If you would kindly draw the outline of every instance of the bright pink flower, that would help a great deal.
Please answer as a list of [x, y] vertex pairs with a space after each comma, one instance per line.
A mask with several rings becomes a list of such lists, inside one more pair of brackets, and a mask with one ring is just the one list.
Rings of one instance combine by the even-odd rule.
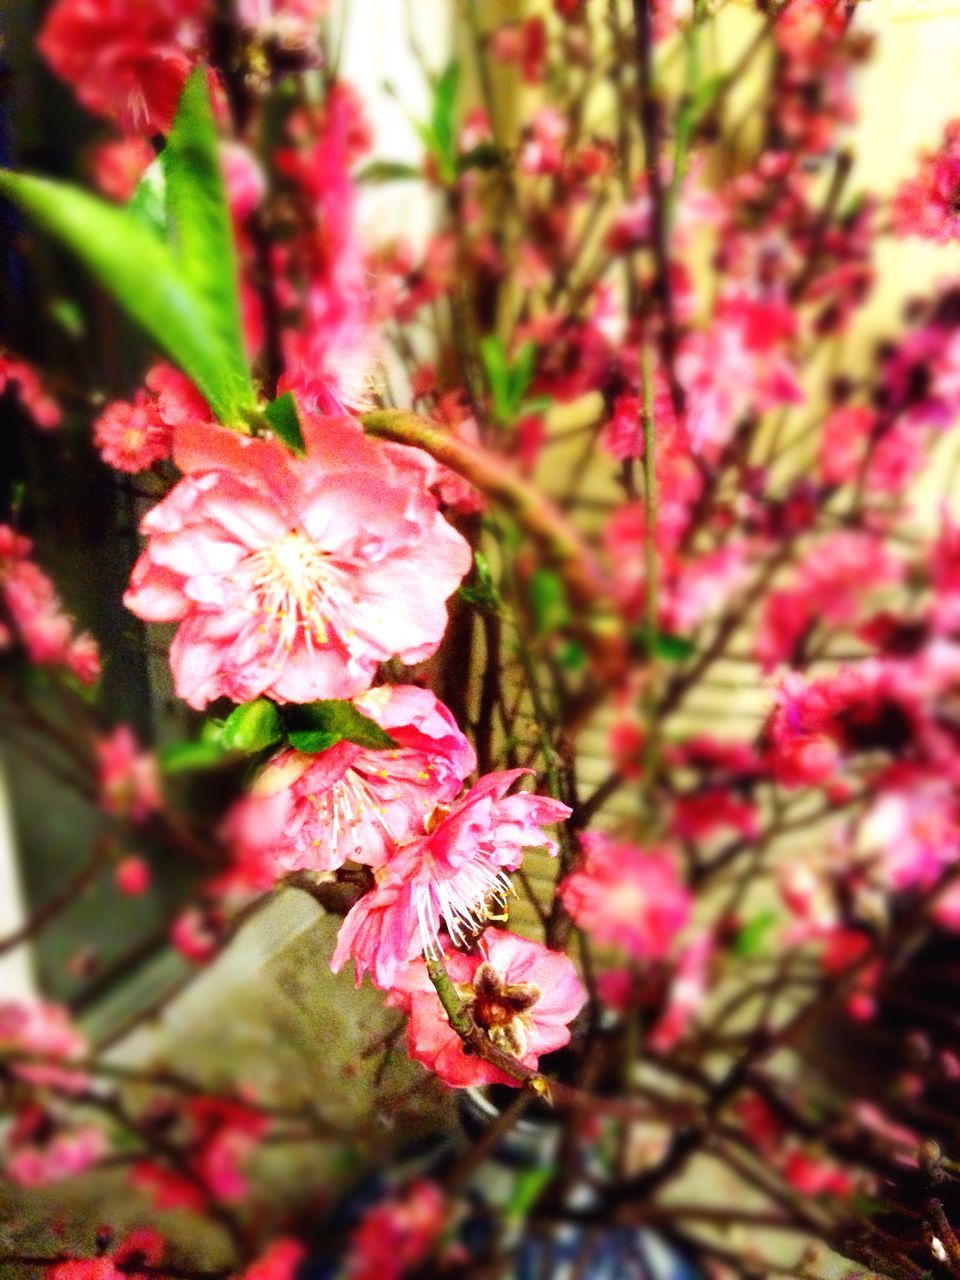
[[305, 1249], [299, 1242], [291, 1238], [282, 1238], [272, 1242], [262, 1254], [242, 1272], [241, 1280], [294, 1280], [299, 1266], [305, 1255]]
[[769, 670], [780, 662], [791, 662], [802, 643], [814, 627], [825, 625], [835, 629], [852, 626], [868, 601], [869, 591], [896, 583], [902, 576], [903, 564], [879, 538], [853, 531], [841, 531], [819, 539], [794, 571], [791, 581], [784, 587], [770, 592], [766, 597], [755, 640], [755, 650], [758, 660]]
[[[922, 465], [927, 455], [925, 440], [910, 423], [894, 423], [874, 438], [877, 417], [874, 411], [863, 406], [846, 406], [833, 410], [824, 423], [819, 449], [819, 467], [822, 480], [831, 486], [857, 483], [863, 470], [864, 484], [868, 491], [885, 494], [900, 494]], [[863, 469], [869, 445], [869, 461]]]
[[584, 855], [581, 865], [563, 881], [560, 890], [563, 903], [572, 918], [599, 945], [617, 945], [638, 958], [662, 959], [673, 951], [679, 933], [689, 921], [691, 901], [690, 893], [680, 880], [673, 854], [665, 848], [642, 848], [599, 833], [590, 833], [580, 837]]
[[125, 1280], [147, 1280], [146, 1274], [136, 1270], [138, 1265], [154, 1268], [160, 1263], [164, 1250], [164, 1242], [160, 1234], [151, 1228], [142, 1228], [132, 1231], [111, 1253], [95, 1258], [86, 1259], [72, 1258], [58, 1263], [47, 1271], [47, 1280]]
[[37, 45], [55, 73], [71, 85], [82, 105], [92, 112], [115, 120], [125, 133], [147, 136], [169, 130], [183, 85], [198, 56], [203, 35], [202, 25], [212, 8], [207, 0], [156, 0], [150, 4], [132, 0], [57, 0], [48, 14]]
[[436, 955], [441, 953], [440, 930], [445, 929], [454, 942], [464, 943], [485, 923], [490, 903], [503, 903], [510, 887], [506, 872], [519, 866], [524, 847], [541, 846], [555, 854], [557, 844], [544, 835], [541, 827], [569, 817], [570, 808], [555, 800], [523, 792], [507, 795], [512, 784], [527, 771], [521, 769], [485, 775], [453, 805], [439, 807], [426, 823], [427, 833], [410, 841], [396, 852], [382, 871], [378, 885], [355, 904], [341, 927], [331, 966], [337, 972], [352, 955], [358, 979], [370, 968], [379, 987], [390, 988], [401, 965], [425, 952]]
[[[485, 1032], [493, 1044], [534, 1070], [540, 1057], [570, 1042], [570, 1024], [583, 1007], [587, 995], [570, 958], [517, 935], [491, 928], [484, 931], [479, 954], [449, 953], [445, 958], [446, 968], [475, 1024]], [[407, 1040], [408, 1052], [452, 1087], [496, 1083], [516, 1085], [515, 1079], [480, 1057], [465, 1053], [462, 1040], [451, 1027], [421, 960], [402, 979], [409, 992]]]
[[918, 173], [900, 185], [891, 202], [891, 220], [894, 231], [900, 235], [915, 235], [941, 244], [960, 238], [960, 120], [955, 120], [946, 125], [941, 150], [921, 155]]
[[186, 1171], [172, 1170], [149, 1161], [142, 1161], [135, 1168], [133, 1183], [151, 1193], [157, 1208], [183, 1208], [202, 1209], [209, 1200], [234, 1204], [245, 1198], [248, 1188], [244, 1167], [256, 1150], [268, 1129], [268, 1121], [262, 1113], [233, 1102], [213, 1097], [190, 1098], [183, 1108], [186, 1148]]
[[785, 1178], [793, 1188], [805, 1196], [829, 1196], [833, 1198], [847, 1198], [855, 1191], [855, 1181], [849, 1172], [823, 1158], [816, 1158], [795, 1147], [786, 1157], [783, 1170]]
[[59, 426], [62, 419], [62, 412], [58, 403], [46, 389], [39, 375], [33, 367], [24, 361], [13, 358], [0, 351], [0, 397], [10, 387], [15, 390], [22, 405], [37, 426], [43, 429], [51, 429]]
[[99, 765], [100, 803], [105, 812], [126, 818], [135, 823], [142, 822], [161, 807], [162, 801], [159, 772], [156, 759], [151, 752], [141, 753], [131, 729], [125, 725], [119, 725], [110, 735], [95, 743]]
[[154, 149], [146, 139], [139, 137], [129, 137], [116, 139], [100, 144], [92, 154], [92, 176], [96, 185], [103, 194], [118, 202], [126, 202], [131, 198], [140, 180], [156, 155]]
[[174, 367], [164, 362], [159, 362], [150, 368], [145, 379], [145, 386], [155, 399], [157, 411], [162, 421], [171, 429], [197, 423], [213, 423], [214, 419], [206, 402], [188, 378]]
[[346, 1263], [346, 1280], [399, 1280], [425, 1261], [444, 1229], [447, 1213], [444, 1197], [437, 1184], [419, 1179], [368, 1211], [352, 1236]]
[[149, 890], [151, 883], [151, 876], [149, 864], [141, 857], [136, 855], [131, 855], [122, 859], [115, 868], [115, 882], [119, 891], [129, 896], [140, 896]]
[[355, 700], [356, 707], [394, 737], [397, 747], [373, 751], [345, 741], [312, 756], [292, 750], [281, 752], [260, 772], [251, 794], [238, 802], [227, 819], [227, 834], [240, 864], [264, 864], [269, 882], [278, 872], [303, 868], [333, 870], [350, 860], [379, 867], [398, 846], [423, 833], [425, 821], [439, 804], [452, 802], [476, 764], [475, 754], [445, 706], [429, 691], [412, 686], [386, 685], [369, 691]]
[[172, 441], [170, 429], [144, 391], [138, 391], [132, 402], [117, 401], [109, 405], [94, 424], [94, 441], [106, 463], [121, 471], [133, 474], [146, 470], [156, 462], [169, 457]]
[[445, 601], [470, 567], [470, 550], [464, 539], [443, 520], [427, 487], [429, 472], [417, 451], [379, 444], [366, 438], [357, 424], [345, 419], [304, 419], [307, 458], [296, 459], [276, 441], [252, 439], [217, 427], [179, 428], [174, 456], [186, 476], [143, 521], [148, 543], [135, 568], [125, 603], [145, 620], [180, 622], [170, 653], [177, 693], [198, 710], [222, 695], [241, 703], [265, 694], [279, 701], [301, 702], [354, 696], [370, 684], [377, 665], [395, 654], [407, 663], [419, 662], [435, 652], [446, 626]]

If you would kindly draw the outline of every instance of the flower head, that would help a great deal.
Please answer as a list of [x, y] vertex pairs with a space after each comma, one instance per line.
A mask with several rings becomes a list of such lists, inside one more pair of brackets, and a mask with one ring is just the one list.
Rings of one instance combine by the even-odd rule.
[[133, 474], [146, 470], [156, 462], [169, 456], [171, 444], [171, 431], [145, 392], [140, 390], [132, 402], [118, 401], [108, 406], [94, 425], [94, 440], [105, 462], [118, 470]]
[[344, 741], [312, 756], [288, 749], [275, 757], [260, 774], [250, 795], [239, 801], [227, 819], [227, 834], [239, 863], [250, 868], [263, 867], [267, 883], [280, 871], [306, 868], [332, 871], [348, 860], [380, 866], [399, 845], [424, 832], [425, 821], [438, 805], [452, 801], [475, 766], [475, 754], [447, 709], [427, 689], [398, 685], [375, 688], [355, 699], [355, 706], [393, 737], [397, 746], [377, 751]]
[[396, 655], [409, 664], [425, 659], [436, 650], [446, 625], [445, 601], [468, 570], [469, 545], [440, 515], [426, 484], [431, 472], [418, 452], [367, 440], [358, 425], [345, 419], [305, 420], [308, 456], [297, 460], [276, 441], [251, 439], [215, 426], [184, 426], [177, 430], [175, 460], [187, 475], [143, 521], [148, 544], [135, 567], [125, 602], [142, 619], [180, 623], [170, 654], [178, 694], [198, 710], [221, 695], [241, 703], [265, 694], [281, 702], [351, 697], [368, 687], [378, 663]]
[[612, 839], [600, 833], [590, 833], [581, 838], [584, 854], [582, 865], [564, 880], [560, 891], [565, 907], [573, 919], [599, 944], [619, 946], [638, 958], [662, 959], [673, 950], [677, 936], [690, 919], [691, 895], [679, 878], [675, 862], [669, 850], [659, 848], [645, 849]]
[[[572, 961], [565, 955], [510, 933], [492, 928], [484, 932], [480, 954], [449, 953], [445, 965], [474, 1024], [486, 1034], [492, 1044], [530, 1068], [536, 1068], [539, 1057], [570, 1042], [570, 1024], [584, 1005], [587, 996]], [[478, 1056], [465, 1053], [461, 1039], [451, 1027], [421, 961], [415, 961], [401, 979], [408, 995], [399, 1002], [409, 1013], [407, 1044], [409, 1053], [452, 1087], [494, 1083], [516, 1085], [517, 1081], [495, 1065]]]
[[562, 821], [571, 810], [558, 801], [527, 793], [507, 794], [512, 785], [526, 770], [516, 770], [486, 775], [450, 807], [440, 806], [429, 819], [426, 832], [400, 848], [383, 868], [378, 885], [352, 908], [341, 928], [331, 967], [338, 971], [350, 955], [354, 957], [358, 980], [369, 967], [378, 985], [390, 988], [401, 964], [424, 953], [441, 955], [441, 929], [457, 944], [466, 944], [486, 925], [491, 905], [502, 907], [511, 888], [506, 873], [520, 864], [524, 847], [544, 846], [553, 854], [557, 845], [541, 831], [543, 825]]

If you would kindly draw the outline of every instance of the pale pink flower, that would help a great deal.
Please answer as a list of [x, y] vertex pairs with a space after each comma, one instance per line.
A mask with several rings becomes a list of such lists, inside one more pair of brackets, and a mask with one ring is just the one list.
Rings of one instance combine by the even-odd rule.
[[116, 469], [133, 475], [145, 470], [156, 462], [169, 457], [172, 442], [170, 429], [159, 414], [155, 404], [144, 391], [138, 391], [133, 401], [115, 401], [107, 407], [94, 424], [94, 441], [104, 461]]
[[[586, 1002], [586, 992], [568, 956], [508, 932], [491, 928], [484, 931], [479, 954], [448, 953], [445, 966], [475, 1024], [483, 1030], [494, 1045], [534, 1070], [541, 1056], [564, 1046], [570, 1039], [570, 1024]], [[515, 1086], [518, 1081], [481, 1057], [465, 1053], [462, 1040], [451, 1027], [421, 960], [417, 962], [413, 974], [403, 975], [409, 994], [408, 1052], [452, 1087], [497, 1083]]]
[[673, 951], [679, 934], [689, 921], [692, 896], [681, 880], [671, 850], [660, 847], [642, 848], [599, 833], [587, 833], [580, 838], [584, 856], [581, 865], [563, 881], [560, 890], [563, 903], [572, 918], [597, 944], [618, 946], [637, 958], [662, 959]]
[[355, 706], [393, 737], [397, 747], [377, 751], [344, 741], [311, 756], [291, 749], [281, 752], [260, 772], [250, 795], [240, 800], [227, 817], [226, 836], [240, 865], [263, 864], [267, 874], [306, 868], [332, 871], [348, 860], [380, 866], [397, 846], [425, 832], [425, 822], [437, 805], [452, 802], [476, 764], [475, 754], [445, 706], [429, 691], [412, 686], [386, 685], [355, 698]]
[[108, 1150], [107, 1138], [101, 1129], [89, 1124], [63, 1128], [41, 1108], [29, 1107], [18, 1115], [6, 1138], [6, 1174], [24, 1188], [42, 1187], [78, 1175], [96, 1164]]
[[436, 1184], [423, 1179], [412, 1182], [402, 1190], [368, 1210], [352, 1236], [346, 1262], [346, 1280], [398, 1280], [426, 1260], [444, 1228], [447, 1214], [444, 1196]]
[[365, 970], [371, 969], [378, 985], [389, 989], [401, 964], [422, 954], [441, 954], [440, 930], [444, 928], [455, 943], [465, 943], [485, 924], [490, 904], [502, 904], [511, 888], [506, 873], [519, 865], [524, 847], [540, 846], [555, 854], [557, 844], [544, 835], [541, 826], [564, 820], [571, 810], [556, 800], [527, 793], [507, 794], [512, 784], [527, 771], [520, 769], [486, 775], [448, 808], [442, 805], [427, 822], [426, 833], [400, 848], [383, 868], [378, 885], [354, 906], [342, 924], [331, 966], [337, 972], [351, 955], [354, 959], [358, 982]]
[[159, 771], [155, 756], [150, 752], [140, 752], [136, 740], [129, 726], [121, 725], [95, 744], [99, 767], [100, 804], [104, 812], [126, 818], [135, 823], [142, 822], [162, 806]]
[[85, 1036], [74, 1026], [66, 1009], [61, 1006], [36, 999], [0, 1001], [0, 1058], [4, 1053], [39, 1059], [35, 1062], [22, 1061], [13, 1065], [12, 1070], [21, 1078], [38, 1087], [48, 1085], [64, 1091], [82, 1092], [87, 1086], [87, 1078], [83, 1074], [64, 1065], [86, 1056], [88, 1046]]
[[275, 440], [252, 439], [216, 426], [186, 426], [177, 430], [175, 459], [186, 476], [142, 523], [148, 544], [136, 565], [125, 602], [141, 619], [180, 623], [170, 651], [177, 693], [198, 710], [222, 695], [240, 703], [265, 695], [286, 703], [355, 696], [369, 685], [378, 664], [396, 655], [409, 665], [434, 653], [446, 627], [445, 602], [469, 568], [470, 546], [441, 516], [427, 486], [430, 471], [419, 452], [367, 440], [358, 424], [346, 419], [303, 419], [308, 455], [299, 460]]

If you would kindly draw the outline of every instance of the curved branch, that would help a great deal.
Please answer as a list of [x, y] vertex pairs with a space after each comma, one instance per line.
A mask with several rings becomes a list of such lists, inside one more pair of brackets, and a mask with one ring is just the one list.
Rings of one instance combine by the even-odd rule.
[[422, 449], [439, 462], [453, 470], [512, 513], [524, 530], [544, 549], [564, 579], [572, 602], [593, 615], [594, 625], [588, 628], [593, 649], [614, 657], [615, 628], [604, 626], [602, 616], [611, 614], [609, 586], [605, 575], [582, 535], [550, 499], [494, 453], [458, 439], [426, 418], [405, 410], [374, 410], [361, 415], [361, 423], [368, 434], [390, 442]]

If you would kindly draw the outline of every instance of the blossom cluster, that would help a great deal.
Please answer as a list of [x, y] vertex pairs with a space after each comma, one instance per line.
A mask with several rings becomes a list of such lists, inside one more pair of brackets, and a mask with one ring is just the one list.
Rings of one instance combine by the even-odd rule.
[[[130, 850], [128, 837], [159, 840], [203, 866], [198, 893], [169, 923], [172, 942], [196, 965], [211, 962], [278, 885], [304, 892], [342, 918], [327, 964], [371, 980], [393, 1017], [409, 1056], [446, 1088], [518, 1091], [503, 1124], [547, 1099], [571, 1164], [537, 1189], [544, 1222], [624, 1223], [638, 1204], [709, 1274], [732, 1275], [731, 1256], [693, 1228], [761, 1223], [819, 1240], [875, 1274], [913, 1276], [958, 1280], [956, 1137], [949, 1119], [960, 1056], [948, 1009], [960, 921], [960, 542], [950, 450], [960, 418], [960, 282], [943, 279], [861, 360], [853, 339], [879, 275], [877, 241], [915, 236], [942, 245], [960, 238], [960, 124], [887, 193], [850, 193], [855, 70], [872, 52], [850, 0], [761, 3], [742, 64], [723, 61], [724, 8], [693, 0], [639, 0], [632, 7], [563, 0], [501, 23], [469, 4], [468, 42], [484, 104], [459, 110], [460, 66], [428, 75], [432, 114], [415, 123], [426, 153], [419, 169], [379, 154], [360, 94], [339, 77], [325, 1], [54, 0], [38, 49], [86, 109], [118, 129], [91, 152], [93, 181], [116, 204], [143, 197], [188, 83], [206, 83], [237, 266], [236, 304], [257, 407], [229, 422], [172, 363], [153, 363], [133, 393], [100, 403], [91, 436], [104, 464], [148, 506], [124, 604], [146, 626], [167, 625], [175, 696], [205, 720], [193, 756], [217, 770], [212, 816], [178, 812], [158, 761], [127, 726], [89, 730], [85, 762], [122, 893], [149, 893], [158, 863]], [[297, 1228], [266, 1247], [244, 1220], [262, 1150], [323, 1128], [318, 1109], [272, 1106], [252, 1087], [208, 1089], [161, 1071], [150, 1100], [117, 1092], [61, 1009], [13, 1001], [0, 1009], [1, 1087], [12, 1117], [4, 1169], [22, 1187], [38, 1186], [129, 1154], [129, 1183], [158, 1212], [181, 1210], [225, 1224], [247, 1280], [290, 1280], [307, 1254]], [[344, 1235], [341, 1273], [353, 1278], [448, 1273], [465, 1264], [468, 1152], [445, 1194], [426, 1176], [393, 1189]], [[15, 524], [0, 527], [0, 649], [92, 685], [99, 670], [95, 641], [75, 630]], [[362, 186], [379, 182], [417, 182], [438, 216], [423, 244], [359, 231]], [[51, 1280], [110, 1280], [163, 1266], [162, 1238], [103, 1239], [98, 1258], [51, 1263]], [[771, 1209], [679, 1207], [674, 1182], [694, 1160], [719, 1162]], [[1, 356], [0, 376], [44, 428], [59, 415], [32, 365]], [[766, 110], [753, 131], [730, 119], [739, 79], [763, 64]], [[504, 84], [528, 96], [523, 120], [501, 108]], [[871, 1055], [885, 1065], [865, 1087], [854, 1064]], [[790, 1272], [813, 1276], [806, 1253]]]

